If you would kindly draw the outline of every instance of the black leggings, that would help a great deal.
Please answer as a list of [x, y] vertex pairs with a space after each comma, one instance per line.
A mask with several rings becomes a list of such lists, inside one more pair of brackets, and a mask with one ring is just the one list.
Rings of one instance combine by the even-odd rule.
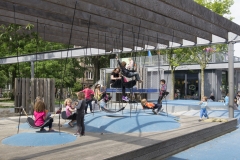
[[162, 102], [162, 100], [164, 96], [162, 95], [163, 96], [160, 95], [158, 99], [158, 104], [161, 104]]
[[72, 121], [76, 120], [76, 118], [77, 114], [75, 113], [74, 113], [68, 117], [67, 118], [67, 119], [71, 119]]
[[117, 80], [113, 83], [111, 85], [112, 88], [122, 88], [122, 96], [126, 96], [126, 90], [125, 92], [126, 87], [123, 85], [122, 84], [122, 80], [119, 79]]
[[92, 99], [86, 99], [85, 113], [87, 113], [88, 104], [90, 107], [90, 111], [92, 111]]
[[84, 114], [78, 114], [80, 115], [76, 115], [78, 116], [77, 119], [77, 132], [81, 134], [82, 135], [86, 134], [85, 133], [84, 117]]
[[44, 129], [42, 128], [49, 126], [49, 129], [52, 128], [53, 118], [50, 117], [50, 120], [42, 127], [40, 128]]

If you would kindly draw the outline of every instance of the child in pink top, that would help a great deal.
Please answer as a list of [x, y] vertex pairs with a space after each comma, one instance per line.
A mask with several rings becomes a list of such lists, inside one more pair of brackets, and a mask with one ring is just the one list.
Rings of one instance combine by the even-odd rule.
[[[45, 105], [43, 101], [37, 101], [35, 104], [34, 109], [35, 125], [38, 126], [42, 126], [40, 132], [41, 131], [44, 131], [44, 127], [49, 126], [49, 131], [55, 131], [52, 129], [52, 125], [53, 119], [50, 117], [47, 116], [50, 114], [46, 114]], [[42, 125], [44, 124], [47, 119], [48, 121], [43, 127]]]
[[68, 123], [72, 128], [73, 126], [73, 122], [77, 121], [76, 120], [76, 116], [77, 117], [76, 113], [73, 112], [75, 112], [75, 108], [76, 107], [72, 106], [72, 100], [69, 98], [67, 98], [64, 103], [64, 104], [66, 107], [66, 113], [67, 119], [71, 119], [72, 120]]
[[87, 110], [89, 104], [90, 107], [90, 111], [93, 112], [92, 109], [92, 102], [94, 94], [93, 90], [90, 89], [91, 86], [89, 85], [88, 87], [81, 91], [82, 92], [85, 94], [86, 104], [85, 110], [85, 114], [87, 114]]

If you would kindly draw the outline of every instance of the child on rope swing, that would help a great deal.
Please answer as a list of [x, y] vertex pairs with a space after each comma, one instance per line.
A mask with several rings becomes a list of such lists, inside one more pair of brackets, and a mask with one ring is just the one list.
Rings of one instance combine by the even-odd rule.
[[[45, 131], [44, 127], [49, 127], [49, 132], [54, 131], [52, 128], [53, 118], [50, 117], [48, 113], [50, 113], [46, 110], [45, 103], [42, 101], [40, 100], [36, 102], [34, 108], [34, 115], [35, 119], [34, 124], [37, 126], [42, 126], [42, 129], [41, 127], [40, 131]], [[42, 125], [48, 120], [50, 120], [43, 126]]]
[[64, 102], [64, 104], [66, 108], [66, 113], [67, 119], [71, 119], [71, 120], [68, 124], [69, 126], [74, 127], [73, 123], [77, 120], [76, 119], [77, 116], [75, 112], [75, 108], [72, 104], [72, 100], [69, 98], [67, 98]]
[[[162, 112], [163, 108], [162, 111], [161, 109], [162, 108], [162, 104], [162, 103], [157, 104], [149, 102], [148, 103], [146, 99], [142, 99], [141, 102], [141, 106], [142, 104], [143, 109], [152, 109], [152, 110], [154, 114], [158, 114], [160, 110], [161, 110]], [[154, 110], [157, 109], [157, 111]]]
[[117, 56], [116, 58], [121, 69], [123, 75], [129, 78], [134, 77], [135, 75], [135, 80], [139, 82], [140, 83], [144, 82], [141, 80], [140, 79], [139, 73], [134, 70], [128, 70], [126, 67], [126, 62], [124, 61], [120, 62]]

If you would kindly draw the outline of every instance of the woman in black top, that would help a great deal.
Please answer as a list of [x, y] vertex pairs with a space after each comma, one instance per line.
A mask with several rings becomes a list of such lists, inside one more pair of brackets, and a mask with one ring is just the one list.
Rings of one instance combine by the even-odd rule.
[[128, 97], [126, 95], [125, 90], [125, 86], [123, 84], [122, 80], [122, 76], [120, 76], [120, 70], [119, 68], [115, 68], [112, 72], [111, 74], [111, 78], [110, 85], [112, 88], [122, 88], [122, 100], [127, 101], [129, 101]]
[[215, 101], [215, 97], [214, 97], [213, 93], [211, 93], [210, 98], [212, 101]]

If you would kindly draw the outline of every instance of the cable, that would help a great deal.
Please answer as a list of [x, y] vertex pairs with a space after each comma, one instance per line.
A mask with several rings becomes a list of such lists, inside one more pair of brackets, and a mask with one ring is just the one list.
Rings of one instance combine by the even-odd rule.
[[[20, 79], [19, 78], [20, 73], [19, 68], [19, 58], [18, 60], [19, 56], [18, 47], [18, 43], [16, 37], [16, 29], [15, 30], [15, 34], [14, 32], [15, 36], [17, 51], [17, 72], [18, 86], [19, 86]], [[20, 109], [19, 112], [19, 117], [18, 126], [17, 135], [19, 132], [20, 121], [21, 117], [22, 109]], [[15, 10], [15, 6], [13, 3], [14, 17], [14, 24], [16, 28], [16, 24]], [[20, 104], [19, 105], [20, 100], [19, 89], [18, 90], [18, 108]], [[20, 86], [21, 88], [21, 85]]]
[[[69, 40], [68, 44], [67, 55], [65, 61], [64, 71], [63, 69], [62, 71], [61, 86], [60, 93], [59, 102], [59, 106], [60, 108], [61, 94], [63, 87], [63, 81], [66, 70], [67, 61], [68, 57], [68, 53], [70, 48], [70, 44], [72, 36], [73, 25], [75, 16], [77, 2], [76, 0], [75, 5], [73, 16], [71, 27]], [[60, 133], [60, 123], [59, 125], [59, 135]]]

